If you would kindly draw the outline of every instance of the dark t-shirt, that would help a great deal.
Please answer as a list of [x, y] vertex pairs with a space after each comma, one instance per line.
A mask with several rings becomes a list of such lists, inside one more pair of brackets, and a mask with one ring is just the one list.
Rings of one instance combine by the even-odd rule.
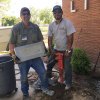
[[9, 43], [11, 43], [15, 44], [15, 47], [21, 46], [25, 45], [39, 42], [43, 40], [43, 36], [38, 26], [39, 25], [34, 24], [30, 22], [29, 24], [29, 28], [25, 28], [24, 24], [22, 23], [24, 22], [19, 22], [21, 23], [16, 24], [12, 29], [10, 38]]

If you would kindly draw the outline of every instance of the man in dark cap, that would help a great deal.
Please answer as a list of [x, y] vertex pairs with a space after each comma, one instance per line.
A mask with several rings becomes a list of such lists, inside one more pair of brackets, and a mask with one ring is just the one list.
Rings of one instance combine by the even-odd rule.
[[27, 7], [23, 7], [20, 12], [20, 16], [22, 21], [17, 24], [12, 28], [11, 35], [9, 42], [9, 48], [11, 55], [15, 62], [16, 63], [18, 64], [20, 70], [21, 80], [21, 88], [23, 95], [23, 99], [26, 100], [31, 100], [28, 98], [30, 98], [28, 90], [29, 90], [29, 86], [27, 77], [30, 67], [32, 67], [37, 73], [41, 82], [39, 83], [41, 83], [39, 88], [43, 91], [42, 92], [50, 96], [52, 96], [54, 93], [54, 91], [48, 89], [48, 78], [46, 76], [46, 72], [42, 59], [40, 57], [24, 61], [25, 62], [19, 62], [21, 61], [17, 58], [15, 53], [14, 50], [15, 47], [25, 46], [26, 45], [35, 43], [39, 42], [43, 42], [43, 37], [41, 32], [38, 26], [38, 25], [31, 23], [30, 20], [31, 16], [30, 11]]
[[[65, 83], [66, 86], [65, 87], [66, 90], [70, 89], [72, 84], [72, 68], [70, 63], [71, 59], [72, 49], [73, 40], [73, 36], [76, 31], [71, 21], [62, 17], [63, 13], [63, 11], [61, 7], [62, 6], [57, 5], [55, 6], [54, 6], [52, 11], [53, 13], [53, 15], [55, 19], [55, 21], [50, 24], [48, 30], [48, 45], [49, 51], [51, 55], [52, 57], [52, 55], [56, 55], [56, 53], [62, 53], [63, 57], [64, 57], [63, 62], [65, 74], [64, 75], [64, 81], [62, 77], [61, 76], [58, 80], [59, 83]], [[50, 73], [48, 69], [49, 69], [51, 68], [47, 68], [47, 71]], [[54, 46], [54, 47], [52, 46], [53, 44]], [[59, 65], [58, 66], [59, 68]]]
[[54, 5], [52, 12], [56, 12], [54, 11], [59, 10], [61, 13], [62, 11], [62, 10], [61, 6], [57, 5], [55, 7]]

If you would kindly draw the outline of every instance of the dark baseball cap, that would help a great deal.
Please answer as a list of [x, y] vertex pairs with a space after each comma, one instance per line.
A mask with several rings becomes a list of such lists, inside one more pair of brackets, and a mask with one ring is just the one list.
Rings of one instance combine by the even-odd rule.
[[27, 11], [30, 16], [30, 11], [27, 7], [23, 7], [22, 9], [21, 7], [20, 14], [21, 16], [25, 10], [26, 11]]
[[52, 12], [56, 12], [54, 11], [58, 10], [62, 12], [62, 10], [61, 6], [57, 5], [55, 7], [54, 5]]

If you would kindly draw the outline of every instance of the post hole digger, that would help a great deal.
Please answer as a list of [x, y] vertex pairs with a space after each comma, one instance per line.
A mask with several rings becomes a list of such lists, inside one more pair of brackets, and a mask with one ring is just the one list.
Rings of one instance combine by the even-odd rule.
[[58, 82], [61, 83], [65, 82], [64, 81], [63, 75], [64, 69], [64, 52], [56, 51], [55, 54], [50, 56], [47, 66], [47, 75], [50, 79], [52, 76], [52, 70], [55, 65], [56, 63], [58, 67], [59, 77]]

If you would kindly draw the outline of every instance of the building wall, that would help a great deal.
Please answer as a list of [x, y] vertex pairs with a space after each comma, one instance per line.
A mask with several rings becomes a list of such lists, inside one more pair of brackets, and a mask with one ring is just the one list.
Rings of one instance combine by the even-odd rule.
[[[70, 10], [70, 4], [71, 0], [62, 0], [62, 4], [63, 12], [64, 17], [70, 19], [74, 24], [77, 32], [75, 34], [74, 44], [74, 48], [77, 47], [83, 48], [87, 53], [90, 58], [91, 62], [95, 64], [96, 61], [99, 53], [100, 51], [100, 0], [87, 0], [88, 2], [88, 9], [86, 10], [84, 10], [84, 0], [74, 0], [74, 7], [76, 10], [77, 11], [72, 13]], [[99, 60], [98, 65], [100, 65], [100, 57]]]

